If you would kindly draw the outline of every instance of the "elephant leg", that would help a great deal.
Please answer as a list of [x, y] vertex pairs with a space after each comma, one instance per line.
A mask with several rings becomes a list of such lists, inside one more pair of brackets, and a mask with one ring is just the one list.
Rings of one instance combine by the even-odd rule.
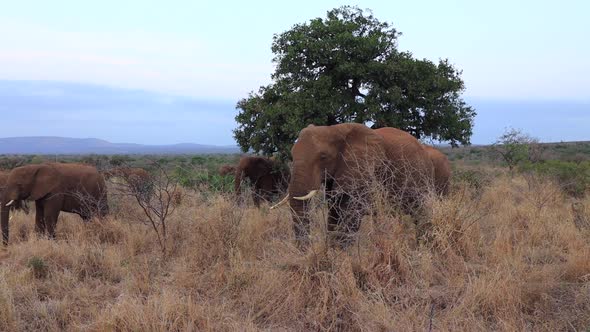
[[23, 200], [24, 201], [20, 201], [22, 202], [22, 206], [21, 208], [25, 214], [27, 214], [28, 215], [30, 211], [27, 201]]
[[37, 233], [41, 235], [45, 233], [46, 229], [46, 226], [44, 218], [44, 204], [41, 200], [37, 200], [35, 204], [36, 209], [35, 220], [35, 228]]
[[[9, 211], [10, 211], [9, 207], [2, 206], [0, 209], [0, 227], [2, 231], [2, 239], [3, 245], [8, 245], [9, 235]], [[0, 204], [4, 205], [1, 201]]]
[[61, 198], [55, 198], [49, 200], [45, 202], [44, 211], [44, 216], [46, 228], [48, 234], [50, 238], [54, 239], [55, 237], [56, 226], [58, 218], [61, 208]]
[[45, 216], [45, 217], [47, 232], [50, 238], [54, 239], [55, 237], [55, 233], [57, 221], [59, 214], [59, 209], [47, 208], [46, 207]]
[[309, 244], [310, 240], [309, 238], [310, 234], [310, 217], [306, 208], [307, 203], [303, 201], [295, 200], [291, 200], [290, 204], [292, 209], [299, 212], [293, 217], [293, 230], [296, 244], [298, 248], [302, 249], [306, 248]]
[[427, 216], [426, 211], [418, 194], [408, 195], [402, 206], [404, 212], [411, 217], [414, 223], [416, 231], [416, 244], [418, 245], [421, 243], [426, 243], [431, 241], [432, 231], [432, 225]]
[[330, 244], [344, 249], [351, 244], [360, 227], [361, 216], [362, 216], [360, 208], [352, 203], [352, 199], [347, 195], [339, 195], [332, 200], [328, 218], [328, 233]]
[[262, 190], [258, 187], [255, 187], [255, 188], [252, 194], [255, 207], [258, 208], [260, 207], [260, 203], [262, 194]]

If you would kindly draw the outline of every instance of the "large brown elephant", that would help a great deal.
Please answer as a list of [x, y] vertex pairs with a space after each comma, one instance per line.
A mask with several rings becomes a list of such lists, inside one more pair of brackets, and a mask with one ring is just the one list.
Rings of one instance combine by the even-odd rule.
[[409, 134], [394, 128], [371, 129], [361, 124], [340, 124], [331, 126], [309, 126], [301, 131], [291, 151], [293, 160], [290, 183], [288, 189], [288, 196], [276, 206], [289, 202], [292, 210], [295, 235], [298, 245], [305, 245], [309, 240], [310, 220], [306, 212], [309, 199], [324, 185], [329, 203], [328, 231], [337, 244], [343, 246], [350, 242], [350, 235], [358, 231], [362, 215], [368, 213], [367, 206], [355, 196], [359, 190], [359, 180], [366, 179], [368, 174], [382, 174], [392, 193], [400, 200], [399, 204], [409, 212], [417, 208], [418, 195], [426, 190], [426, 186], [432, 183], [433, 173], [432, 164], [421, 144]]
[[434, 170], [434, 180], [436, 191], [439, 195], [447, 195], [450, 187], [451, 169], [450, 163], [446, 155], [437, 149], [430, 146], [424, 145], [424, 148], [431, 160], [433, 164]]
[[[11, 210], [13, 211], [17, 210], [21, 210], [25, 212], [27, 215], [29, 212], [29, 208], [27, 202], [22, 200], [16, 200], [11, 206]], [[0, 198], [4, 189], [5, 189], [8, 178], [9, 171], [4, 170], [0, 170]]]
[[9, 207], [17, 200], [36, 201], [36, 230], [40, 233], [48, 233], [50, 237], [54, 238], [56, 225], [60, 211], [71, 212], [80, 215], [84, 221], [90, 220], [94, 215], [103, 216], [108, 213], [107, 195], [106, 186], [104, 180], [95, 167], [81, 164], [46, 163], [42, 164], [22, 166], [14, 169], [9, 174], [6, 187], [0, 198], [0, 221], [4, 244], [8, 244], [9, 234]]
[[289, 173], [287, 169], [283, 168], [279, 162], [267, 157], [251, 156], [243, 156], [235, 168], [234, 191], [238, 196], [241, 191], [241, 187], [244, 177], [248, 179], [254, 188], [253, 199], [255, 206], [259, 208], [261, 199], [271, 201], [272, 196], [286, 189], [288, 183]]

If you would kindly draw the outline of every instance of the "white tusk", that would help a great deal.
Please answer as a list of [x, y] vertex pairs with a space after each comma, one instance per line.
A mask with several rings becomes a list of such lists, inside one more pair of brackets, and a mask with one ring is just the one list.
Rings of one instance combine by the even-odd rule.
[[311, 190], [307, 195], [299, 197], [293, 197], [293, 199], [299, 200], [301, 201], [308, 200], [315, 196], [317, 194], [318, 190]]
[[289, 197], [288, 193], [285, 198], [284, 198], [278, 203], [270, 207], [271, 210], [283, 205], [288, 202], [289, 198]]
[[14, 200], [10, 200], [5, 206], [9, 206], [13, 204], [14, 202]]
[[9, 217], [9, 221], [13, 219], [12, 218], [15, 216], [13, 215]]

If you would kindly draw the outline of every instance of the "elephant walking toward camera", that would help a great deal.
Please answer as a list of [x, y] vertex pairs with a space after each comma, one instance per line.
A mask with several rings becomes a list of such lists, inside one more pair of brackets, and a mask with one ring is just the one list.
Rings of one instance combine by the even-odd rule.
[[253, 200], [256, 207], [259, 207], [261, 200], [271, 201], [272, 196], [279, 193], [286, 188], [288, 183], [289, 173], [287, 169], [283, 169], [282, 165], [278, 162], [270, 158], [255, 156], [246, 156], [241, 158], [237, 166], [235, 168], [234, 191], [238, 196], [241, 191], [241, 187], [244, 177], [248, 179], [254, 188], [253, 195]]
[[0, 221], [4, 244], [8, 244], [9, 236], [9, 207], [19, 200], [35, 201], [36, 209], [35, 221], [36, 225], [36, 231], [42, 234], [47, 232], [50, 237], [55, 238], [55, 230], [59, 214], [62, 211], [75, 213], [81, 216], [84, 221], [89, 221], [94, 215], [104, 216], [108, 213], [107, 192], [104, 180], [95, 167], [81, 164], [45, 163], [37, 165], [29, 165], [15, 168], [9, 174], [5, 190], [0, 198]]
[[276, 206], [289, 202], [292, 212], [295, 236], [299, 246], [305, 245], [309, 242], [310, 220], [307, 211], [309, 201], [324, 185], [329, 206], [328, 229], [330, 235], [337, 245], [344, 246], [350, 242], [350, 234], [359, 231], [361, 215], [369, 213], [366, 202], [362, 202], [367, 187], [372, 185], [370, 180], [364, 182], [368, 175], [377, 176], [383, 175], [383, 184], [399, 202], [400, 206], [410, 213], [419, 208], [420, 193], [426, 191], [433, 179], [433, 169], [431, 161], [419, 141], [406, 132], [393, 128], [371, 129], [361, 124], [340, 124], [331, 126], [309, 126], [301, 131], [291, 151], [293, 161], [287, 197]]

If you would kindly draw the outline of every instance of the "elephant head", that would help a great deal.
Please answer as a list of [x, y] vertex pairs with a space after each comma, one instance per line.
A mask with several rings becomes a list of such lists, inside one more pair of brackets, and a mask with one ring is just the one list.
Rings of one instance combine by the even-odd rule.
[[38, 165], [29, 165], [16, 168], [11, 171], [7, 179], [5, 188], [0, 198], [1, 205], [0, 220], [4, 243], [8, 242], [8, 231], [9, 211], [11, 206], [22, 200], [26, 200], [35, 201], [46, 196], [59, 185], [59, 175], [55, 169], [44, 164]]
[[369, 128], [361, 124], [341, 124], [330, 126], [315, 126], [311, 125], [301, 131], [298, 138], [291, 151], [293, 160], [290, 180], [287, 197], [277, 205], [289, 202], [293, 213], [294, 229], [296, 238], [299, 243], [307, 241], [309, 229], [309, 219], [306, 213], [307, 201], [319, 192], [323, 184], [328, 192], [339, 188], [345, 191], [348, 184], [361, 174], [363, 167], [358, 167], [360, 163], [370, 163], [383, 156], [384, 150], [382, 137], [376, 134]]
[[[29, 214], [29, 207], [26, 201], [17, 200], [9, 207], [13, 208], [10, 210], [21, 210], [27, 214]], [[8, 180], [9, 171], [0, 171], [0, 199], [2, 196], [2, 194], [6, 186], [7, 178]]]

